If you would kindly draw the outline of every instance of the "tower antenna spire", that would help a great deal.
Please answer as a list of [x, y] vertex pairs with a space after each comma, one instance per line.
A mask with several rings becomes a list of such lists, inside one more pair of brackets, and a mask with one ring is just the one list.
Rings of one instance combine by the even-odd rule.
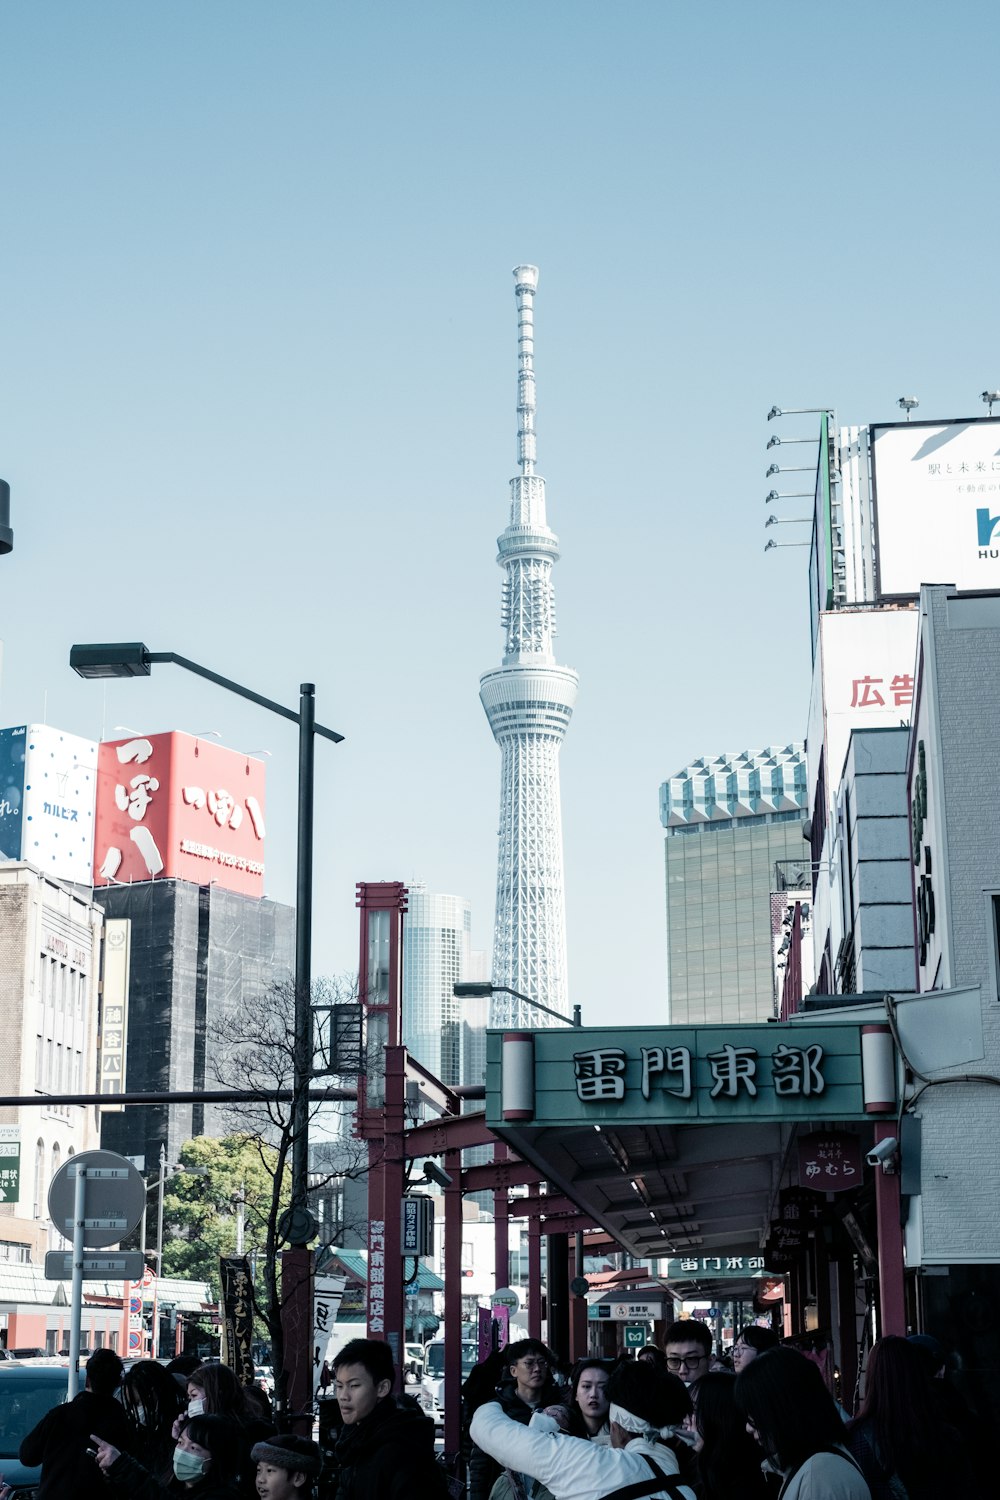
[[[556, 631], [552, 571], [558, 556], [558, 540], [546, 523], [545, 481], [536, 471], [534, 336], [534, 301], [538, 280], [538, 268], [524, 264], [514, 268], [518, 318], [517, 474], [511, 479], [510, 523], [498, 539], [498, 562], [503, 571], [501, 622], [506, 637], [502, 665], [482, 675], [479, 694], [502, 756], [499, 841], [492, 983], [505, 985], [569, 1018], [559, 764], [558, 755], [575, 703], [578, 679], [574, 670], [556, 664], [553, 643]], [[491, 1025], [544, 1025], [544, 1014], [514, 998], [495, 997]]]

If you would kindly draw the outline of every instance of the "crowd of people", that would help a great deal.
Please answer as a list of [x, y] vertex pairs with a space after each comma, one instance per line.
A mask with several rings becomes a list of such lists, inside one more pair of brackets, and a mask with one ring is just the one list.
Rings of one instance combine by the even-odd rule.
[[612, 1361], [586, 1356], [566, 1372], [539, 1339], [520, 1339], [476, 1366], [463, 1386], [464, 1464], [447, 1469], [435, 1454], [434, 1425], [410, 1395], [394, 1393], [398, 1374], [387, 1342], [355, 1338], [331, 1362], [337, 1431], [327, 1452], [309, 1438], [275, 1431], [258, 1387], [243, 1388], [225, 1365], [182, 1362], [183, 1369], [140, 1360], [125, 1373], [117, 1354], [101, 1349], [88, 1360], [86, 1388], [70, 1403], [52, 1409], [21, 1444], [21, 1462], [42, 1467], [38, 1500], [157, 1500], [180, 1495], [186, 1500], [463, 1500], [546, 1500], [953, 1500], [987, 1500], [991, 1467], [977, 1446], [978, 1428], [944, 1376], [944, 1352], [933, 1338], [884, 1337], [867, 1359], [864, 1400], [853, 1417], [835, 1400], [817, 1363], [764, 1327], [745, 1327], [724, 1360], [716, 1357], [708, 1325], [685, 1319], [667, 1327], [662, 1342]]

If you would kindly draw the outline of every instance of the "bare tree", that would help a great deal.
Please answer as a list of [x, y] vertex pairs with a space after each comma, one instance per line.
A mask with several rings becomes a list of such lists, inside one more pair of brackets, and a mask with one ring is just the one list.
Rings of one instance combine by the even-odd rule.
[[[210, 1068], [219, 1086], [256, 1095], [251, 1103], [227, 1105], [222, 1112], [227, 1133], [237, 1134], [255, 1147], [271, 1186], [263, 1202], [246, 1206], [246, 1212], [259, 1215], [263, 1230], [262, 1283], [254, 1286], [254, 1311], [267, 1327], [271, 1344], [277, 1410], [287, 1415], [284, 1336], [282, 1327], [279, 1252], [286, 1242], [282, 1237], [283, 1217], [291, 1204], [290, 1168], [295, 1138], [295, 987], [291, 982], [270, 987], [265, 996], [244, 996], [210, 1029]], [[369, 1145], [353, 1136], [354, 1102], [311, 1098], [308, 1113], [311, 1142], [322, 1131], [321, 1150], [310, 1150], [311, 1162], [322, 1159], [322, 1170], [310, 1173], [310, 1196], [366, 1176], [369, 1164]], [[330, 1047], [328, 1026], [317, 1025], [317, 1033], [327, 1041], [314, 1055], [313, 1078], [305, 1082], [312, 1096], [325, 1086], [338, 1093], [355, 1085], [361, 1050], [346, 1045]], [[331, 1013], [349, 1021], [358, 1005], [356, 981], [343, 978], [317, 981], [313, 989], [313, 1005], [327, 1022]], [[329, 1233], [351, 1228], [343, 1223], [326, 1227]], [[287, 1090], [292, 1096], [284, 1100], [276, 1095]]]

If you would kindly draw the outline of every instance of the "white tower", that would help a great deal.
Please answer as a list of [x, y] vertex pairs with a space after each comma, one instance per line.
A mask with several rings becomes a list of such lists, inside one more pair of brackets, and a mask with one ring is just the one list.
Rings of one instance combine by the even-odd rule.
[[[511, 480], [511, 522], [498, 540], [498, 563], [503, 569], [502, 624], [507, 636], [502, 667], [482, 675], [480, 694], [492, 731], [502, 751], [499, 845], [492, 983], [505, 985], [569, 1017], [559, 766], [559, 752], [577, 695], [577, 673], [556, 664], [553, 649], [555, 621], [552, 569], [558, 558], [558, 540], [546, 523], [544, 479], [535, 473], [533, 307], [538, 269], [524, 264], [514, 269], [519, 322], [518, 450], [519, 474]], [[554, 1023], [539, 1011], [508, 996], [495, 997], [491, 1025], [538, 1026]]]

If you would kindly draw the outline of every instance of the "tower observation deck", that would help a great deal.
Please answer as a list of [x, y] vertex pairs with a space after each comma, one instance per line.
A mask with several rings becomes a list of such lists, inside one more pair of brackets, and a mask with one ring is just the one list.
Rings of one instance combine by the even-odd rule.
[[[575, 703], [578, 679], [574, 670], [556, 664], [552, 643], [556, 632], [552, 570], [558, 556], [558, 540], [546, 523], [545, 480], [536, 473], [535, 396], [533, 309], [538, 277], [537, 267], [522, 265], [514, 268], [519, 327], [518, 362], [518, 473], [511, 481], [510, 523], [498, 539], [498, 562], [504, 573], [501, 602], [505, 647], [501, 666], [482, 675], [479, 692], [492, 732], [502, 751], [499, 840], [492, 983], [507, 986], [569, 1017], [559, 762], [559, 752]], [[552, 1024], [543, 1013], [509, 996], [497, 995], [493, 1002], [491, 1025], [536, 1027]]]

